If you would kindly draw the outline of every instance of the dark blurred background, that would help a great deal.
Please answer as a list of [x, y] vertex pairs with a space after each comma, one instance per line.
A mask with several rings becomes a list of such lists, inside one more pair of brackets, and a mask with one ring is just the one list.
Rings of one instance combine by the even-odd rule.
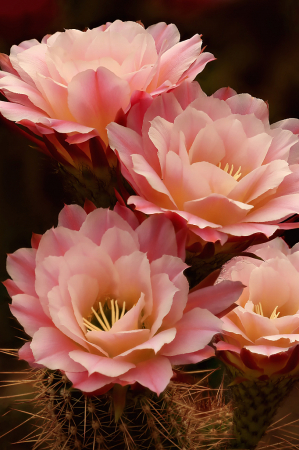
[[[205, 47], [216, 56], [217, 61], [210, 63], [198, 79], [204, 91], [209, 94], [224, 86], [230, 86], [240, 93], [245, 92], [268, 101], [270, 109], [270, 121], [274, 122], [289, 117], [299, 117], [299, 0], [130, 0], [126, 1], [106, 0], [0, 0], [0, 52], [9, 53], [10, 47], [24, 40], [35, 38], [39, 40], [45, 35], [68, 28], [92, 28], [114, 19], [141, 21], [146, 27], [160, 21], [177, 24], [183, 41], [196, 33], [202, 34]], [[63, 191], [61, 182], [47, 157], [33, 149], [28, 141], [0, 124], [0, 207], [1, 211], [0, 232], [0, 280], [6, 280], [6, 253], [10, 253], [21, 247], [30, 247], [31, 232], [42, 233], [57, 223], [57, 216], [64, 203], [70, 201]], [[9, 299], [5, 289], [0, 286], [0, 348], [19, 348], [24, 337], [19, 326], [10, 315], [8, 307]], [[25, 365], [8, 356], [0, 358], [0, 371], [20, 371]], [[2, 418], [0, 435], [14, 423], [23, 418], [16, 412]], [[24, 430], [10, 433], [0, 441], [0, 448], [4, 450], [10, 448], [9, 442], [16, 441]], [[0, 401], [0, 415], [6, 412], [11, 401], [9, 397]], [[298, 232], [288, 233], [287, 239], [292, 245], [299, 240]], [[14, 450], [31, 448], [33, 444], [13, 445]], [[11, 388], [3, 390], [4, 397], [19, 391]]]

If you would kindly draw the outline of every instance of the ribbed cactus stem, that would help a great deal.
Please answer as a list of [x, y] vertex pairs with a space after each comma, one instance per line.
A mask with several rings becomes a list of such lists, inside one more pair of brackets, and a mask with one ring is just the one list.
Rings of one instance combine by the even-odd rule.
[[265, 381], [256, 380], [250, 381], [244, 381], [232, 386], [232, 390], [235, 408], [233, 418], [233, 426], [236, 443], [235, 448], [252, 450], [255, 449], [271, 422], [275, 414], [280, 403], [289, 392], [293, 385], [294, 380], [285, 376], [284, 378], [276, 378]]

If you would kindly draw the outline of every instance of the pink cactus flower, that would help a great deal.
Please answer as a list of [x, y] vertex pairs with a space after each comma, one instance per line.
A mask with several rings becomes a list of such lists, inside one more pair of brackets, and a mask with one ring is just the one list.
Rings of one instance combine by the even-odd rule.
[[275, 376], [298, 376], [299, 369], [299, 248], [297, 243], [291, 250], [281, 238], [277, 238], [267, 243], [251, 247], [249, 251], [263, 259], [261, 260], [239, 257], [224, 266], [223, 275], [225, 279], [241, 281], [246, 287], [237, 302], [239, 306], [222, 318], [224, 325], [223, 337], [224, 341], [220, 340], [216, 345], [220, 357], [225, 361], [238, 369], [248, 379], [257, 378], [264, 379]]
[[248, 94], [238, 95], [230, 88], [220, 90], [210, 97], [205, 95], [198, 84], [185, 82], [172, 91], [154, 99], [145, 99], [131, 109], [128, 115], [127, 128], [115, 123], [107, 126], [110, 145], [118, 155], [121, 162], [123, 174], [138, 195], [129, 197], [128, 202], [146, 214], [173, 214], [188, 226], [189, 230], [204, 241], [225, 243], [229, 236], [240, 237], [261, 233], [269, 237], [280, 227], [279, 223], [299, 211], [299, 190], [298, 137], [291, 131], [269, 126], [267, 103]]
[[[107, 134], [105, 128], [111, 122], [120, 119], [143, 92], [155, 96], [181, 84], [183, 80], [193, 80], [214, 57], [209, 53], [203, 53], [201, 49], [202, 41], [200, 36], [196, 35], [185, 41], [180, 42], [180, 35], [175, 25], [171, 24], [159, 23], [146, 29], [138, 23], [117, 21], [84, 32], [73, 29], [46, 36], [40, 44], [36, 39], [23, 42], [19, 45], [11, 48], [10, 56], [1, 54], [0, 90], [9, 102], [0, 101], [0, 112], [5, 118], [27, 127], [36, 135], [46, 137], [55, 146], [59, 155], [72, 165], [76, 165], [78, 153], [70, 150], [67, 144], [77, 144], [81, 152], [91, 159], [90, 149], [87, 141], [94, 136], [98, 137], [104, 147], [108, 144]], [[65, 139], [67, 143], [64, 147], [60, 142]]]
[[187, 266], [179, 256], [181, 252], [171, 220], [163, 216], [153, 216], [139, 224], [134, 214], [126, 208], [117, 204], [114, 211], [106, 209], [96, 209], [88, 214], [78, 205], [65, 206], [59, 216], [58, 227], [48, 231], [41, 237], [35, 237], [32, 249], [21, 249], [8, 256], [7, 269], [12, 279], [4, 283], [13, 299], [11, 309], [32, 340], [21, 348], [20, 357], [33, 364], [63, 371], [75, 386], [85, 392], [92, 392], [115, 383], [126, 385], [137, 382], [159, 394], [165, 389], [173, 374], [172, 364], [194, 363], [213, 356], [214, 351], [208, 344], [215, 333], [219, 333], [222, 327], [222, 321], [217, 317], [240, 296], [243, 284], [229, 281], [213, 286], [200, 285], [188, 295], [189, 287], [183, 272]]

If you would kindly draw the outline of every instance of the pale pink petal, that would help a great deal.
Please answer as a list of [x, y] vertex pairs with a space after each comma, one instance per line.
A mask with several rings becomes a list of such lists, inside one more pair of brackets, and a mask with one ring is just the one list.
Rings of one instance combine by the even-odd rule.
[[[270, 133], [273, 139], [267, 154], [265, 158], [264, 163], [265, 164], [276, 159], [282, 159], [288, 161], [292, 165], [299, 160], [291, 162], [290, 159], [290, 154], [291, 148], [293, 152], [294, 146], [298, 146], [299, 141], [297, 136], [296, 136], [290, 131], [278, 129], [273, 129]], [[293, 153], [293, 158], [295, 156]]]
[[0, 112], [6, 119], [17, 122], [24, 120], [28, 120], [34, 123], [37, 123], [48, 117], [45, 112], [33, 106], [29, 107], [25, 106], [19, 104], [0, 101]]
[[190, 364], [195, 364], [197, 363], [215, 356], [215, 352], [213, 348], [207, 345], [202, 349], [196, 352], [172, 356], [167, 357], [173, 365]]
[[169, 344], [164, 346], [161, 352], [161, 354], [168, 356], [173, 356], [180, 354], [195, 352], [205, 347], [211, 340], [213, 336], [221, 331], [222, 327], [222, 322], [206, 309], [195, 308], [185, 314], [181, 320], [176, 325], [177, 333], [175, 339]]
[[89, 376], [87, 371], [81, 372], [66, 372], [66, 376], [72, 383], [75, 388], [80, 390], [83, 392], [93, 392], [98, 390], [111, 383], [115, 383], [117, 381], [113, 378], [102, 375], [98, 373], [95, 373]]
[[8, 100], [12, 102], [19, 103], [26, 107], [35, 109], [35, 107], [40, 109], [44, 114], [45, 116], [50, 115], [54, 112], [51, 107], [38, 90], [17, 77], [11, 76], [6, 76], [0, 79], [0, 88]]
[[290, 195], [286, 195], [282, 197], [272, 199], [259, 208], [255, 208], [252, 212], [250, 212], [244, 220], [244, 222], [269, 222], [274, 220], [279, 221], [284, 219], [291, 215], [299, 212], [299, 194], [292, 194]]
[[[108, 141], [105, 128], [109, 123], [114, 121], [117, 113], [120, 109], [126, 110], [130, 100], [130, 89], [128, 83], [115, 75], [106, 68], [102, 67], [95, 72], [92, 70], [87, 70], [76, 75], [68, 85], [69, 100], [69, 107], [72, 114], [79, 123], [89, 127], [94, 128], [98, 131], [100, 136], [107, 145]], [[106, 89], [101, 89], [103, 85]]]
[[50, 78], [37, 73], [36, 81], [36, 85], [38, 89], [41, 93], [43, 97], [48, 103], [53, 111], [49, 114], [53, 119], [57, 119], [69, 121], [75, 121], [75, 120], [69, 109], [68, 104], [68, 90], [67, 86], [57, 82]]
[[216, 59], [213, 54], [212, 54], [208, 52], [205, 52], [200, 54], [194, 63], [183, 73], [178, 81], [178, 83], [182, 82], [184, 80], [193, 81], [197, 75], [201, 72], [202, 72], [206, 65], [208, 63]]
[[277, 188], [281, 184], [285, 177], [291, 173], [291, 171], [286, 161], [276, 160], [257, 168], [242, 178], [230, 193], [229, 198], [245, 203], [249, 203], [271, 189]]
[[134, 230], [139, 226], [139, 222], [135, 214], [127, 207], [123, 206], [118, 202], [117, 202], [114, 208], [114, 211], [128, 223], [132, 228]]
[[126, 231], [131, 234], [134, 239], [134, 234], [132, 229], [126, 221], [113, 211], [106, 209], [99, 208], [90, 213], [87, 217], [80, 230], [80, 235], [85, 236], [90, 239], [96, 244], [99, 245], [105, 232], [110, 228], [116, 227], [122, 230]]
[[[181, 107], [181, 111], [186, 109], [189, 105], [191, 103], [196, 99], [202, 96], [203, 92], [200, 86], [196, 81], [192, 82], [184, 81], [174, 90], [173, 90], [171, 94], [175, 97]], [[169, 96], [168, 98], [170, 98], [170, 93]], [[156, 104], [157, 100], [155, 100]]]
[[[36, 260], [37, 264], [42, 261], [49, 256], [63, 256], [66, 252], [69, 249], [75, 244], [79, 244], [80, 242], [85, 243], [89, 246], [89, 239], [82, 234], [75, 230], [68, 229], [63, 227], [59, 227], [55, 229], [53, 228], [45, 233], [42, 238], [36, 254]], [[90, 214], [87, 219], [83, 225], [83, 228], [86, 223], [91, 214]]]
[[18, 73], [13, 67], [10, 61], [10, 59], [8, 55], [1, 53], [0, 54], [0, 63], [1, 69], [5, 72], [9, 73], [16, 76], [19, 76]]
[[151, 267], [151, 272], [153, 275], [158, 273], [165, 272], [168, 276], [171, 281], [177, 289], [177, 290], [174, 294], [171, 308], [167, 315], [163, 319], [163, 328], [170, 327], [174, 326], [183, 316], [184, 309], [186, 305], [188, 297], [189, 285], [187, 280], [183, 274], [183, 271], [187, 268], [186, 264], [176, 258], [174, 258], [165, 254], [159, 259], [152, 262]]
[[[138, 251], [134, 251], [130, 255], [122, 256], [114, 263], [118, 276], [120, 289], [117, 297], [121, 303], [121, 307], [125, 300], [128, 309], [138, 302], [142, 292], [145, 295], [148, 312], [150, 312], [152, 307], [152, 291], [150, 279], [151, 275], [149, 262], [146, 254]], [[132, 278], [132, 273], [134, 274], [134, 278]]]
[[62, 226], [70, 229], [79, 231], [87, 216], [87, 215], [83, 208], [77, 205], [65, 205], [61, 212], [59, 213], [58, 220], [58, 226]]
[[139, 250], [139, 245], [135, 235], [134, 236], [132, 232], [128, 232], [115, 227], [116, 228], [110, 228], [106, 231], [102, 237], [101, 244], [101, 249], [107, 253], [114, 262], [122, 256], [129, 255], [133, 252]]
[[230, 106], [232, 113], [236, 114], [240, 114], [244, 115], [253, 113], [257, 118], [266, 123], [268, 123], [268, 119], [269, 115], [268, 108], [267, 104], [262, 100], [251, 96], [248, 94], [236, 94], [238, 95], [233, 95], [226, 99], [226, 103]]
[[27, 249], [23, 248], [18, 250], [12, 254], [9, 254], [7, 260], [7, 271], [14, 280], [15, 285], [22, 291], [34, 296], [36, 295], [35, 290], [35, 272], [36, 264], [35, 262], [36, 250], [32, 249]]
[[221, 100], [226, 100], [233, 96], [237, 95], [237, 92], [231, 88], [229, 87], [225, 87], [217, 90], [213, 95], [214, 98], [217, 98]]
[[189, 201], [184, 204], [184, 209], [191, 214], [201, 218], [212, 224], [223, 225], [223, 226], [230, 225], [245, 219], [248, 213], [253, 207], [241, 202], [231, 200], [224, 196], [219, 194], [212, 194], [205, 198], [197, 200]]
[[157, 395], [164, 391], [173, 375], [171, 365], [168, 359], [161, 356], [157, 356], [154, 358], [143, 362], [137, 365], [136, 369], [132, 369], [124, 375], [119, 378], [122, 380], [131, 383], [138, 382], [142, 385], [148, 388], [152, 391], [157, 393]]
[[[168, 255], [177, 256], [178, 251], [176, 237], [173, 225], [169, 219], [162, 215], [156, 215], [145, 220], [142, 224], [137, 227], [136, 231], [138, 235], [140, 246], [140, 251], [147, 253], [147, 257], [151, 263], [151, 261], [158, 259], [164, 255]], [[166, 235], [168, 239], [164, 239]]]
[[176, 83], [180, 77], [190, 66], [198, 57], [201, 51], [201, 47], [202, 41], [199, 35], [195, 35], [190, 39], [179, 43], [162, 54], [161, 59], [161, 64], [159, 74], [159, 78], [157, 82], [157, 87], [162, 84], [165, 80], [169, 80], [172, 83]]
[[49, 327], [53, 326], [53, 324], [49, 317], [46, 315], [42, 307], [38, 298], [27, 294], [19, 294], [13, 296], [12, 304], [10, 307], [12, 313], [18, 320], [23, 326], [25, 331], [28, 335], [33, 336], [36, 331], [41, 327]]
[[30, 342], [26, 342], [19, 350], [19, 359], [24, 360], [25, 360], [29, 363], [31, 367], [38, 368], [43, 368], [44, 366], [35, 363], [34, 355], [33, 354], [30, 346]]
[[122, 331], [114, 333], [110, 331], [92, 331], [88, 332], [86, 337], [89, 342], [94, 344], [101, 348], [108, 354], [110, 358], [113, 358], [120, 355], [126, 355], [137, 349], [152, 348], [149, 339], [149, 329], [136, 329], [138, 330]]
[[196, 290], [189, 294], [188, 298], [188, 302], [185, 311], [185, 313], [197, 307], [204, 309], [207, 309], [215, 315], [219, 314], [230, 306], [237, 301], [241, 294], [244, 287], [241, 282], [235, 282], [226, 280], [219, 283], [214, 286], [205, 287], [205, 288]]
[[148, 33], [150, 33], [153, 37], [155, 41], [157, 52], [160, 53], [160, 51], [164, 52], [179, 42], [180, 38], [179, 32], [176, 26], [173, 24], [168, 25], [164, 22], [161, 22], [154, 25], [150, 26], [146, 29]]
[[34, 334], [31, 346], [31, 348], [36, 362], [54, 370], [58, 369], [67, 371], [78, 372], [83, 371], [84, 367], [80, 364], [73, 361], [69, 356], [69, 352], [79, 349], [78, 345], [55, 328], [45, 327], [40, 329]]
[[150, 328], [152, 337], [159, 330], [163, 323], [164, 319], [172, 309], [174, 296], [178, 289], [169, 279], [168, 275], [164, 273], [165, 274], [160, 274], [152, 275], [151, 279], [152, 283], [153, 301], [152, 312], [150, 316], [145, 316], [145, 320], [144, 322], [147, 328]]
[[135, 367], [135, 364], [110, 358], [103, 357], [78, 350], [74, 350], [69, 353], [70, 357], [76, 362], [80, 364], [85, 368], [86, 368], [90, 376], [94, 373], [99, 373], [106, 376], [111, 377], [116, 377], [125, 373], [129, 370]]
[[5, 286], [10, 297], [11, 297], [18, 294], [22, 294], [23, 292], [16, 284], [15, 282], [10, 279], [8, 279], [1, 283]]

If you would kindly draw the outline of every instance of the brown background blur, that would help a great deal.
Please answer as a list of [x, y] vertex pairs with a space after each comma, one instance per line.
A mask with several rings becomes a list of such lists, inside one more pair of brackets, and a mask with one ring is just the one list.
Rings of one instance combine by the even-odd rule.
[[[245, 92], [268, 101], [270, 108], [270, 121], [274, 122], [289, 117], [299, 117], [299, 0], [132, 0], [119, 2], [114, 0], [0, 0], [0, 52], [8, 53], [12, 45], [31, 38], [40, 39], [46, 34], [67, 28], [91, 28], [116, 19], [127, 20], [141, 20], [146, 27], [159, 21], [172, 22], [178, 26], [182, 39], [190, 38], [195, 33], [203, 34], [204, 46], [217, 57], [217, 61], [210, 63], [198, 79], [205, 92], [209, 94], [224, 86], [230, 86], [240, 93]], [[17, 248], [30, 246], [31, 232], [42, 233], [57, 223], [57, 216], [64, 203], [71, 200], [63, 193], [61, 182], [47, 158], [30, 147], [30, 143], [0, 124], [0, 281], [7, 278], [5, 267], [6, 253], [14, 252]], [[17, 323], [10, 316], [8, 307], [9, 299], [5, 289], [0, 286], [0, 348], [17, 348], [21, 346], [20, 338], [24, 337]], [[7, 356], [0, 357], [0, 371], [19, 370], [26, 366]], [[0, 435], [19, 420], [27, 418], [14, 413], [1, 419]], [[17, 430], [0, 441], [0, 448], [4, 450], [10, 448], [9, 442], [17, 441], [19, 434]], [[2, 399], [0, 403], [0, 415], [6, 412], [11, 399]], [[299, 233], [293, 232], [286, 237], [292, 245], [299, 240]], [[14, 450], [32, 448], [32, 444], [21, 445], [13, 445]], [[2, 389], [0, 395], [9, 395], [10, 391]]]

